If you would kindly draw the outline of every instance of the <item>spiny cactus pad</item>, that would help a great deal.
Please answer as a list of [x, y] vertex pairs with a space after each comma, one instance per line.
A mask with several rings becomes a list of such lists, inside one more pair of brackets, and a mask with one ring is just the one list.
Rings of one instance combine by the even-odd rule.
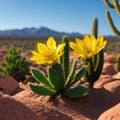
[[37, 84], [31, 84], [30, 87], [31, 90], [36, 93], [40, 95], [55, 95], [56, 93], [56, 91], [45, 87], [41, 86]]
[[83, 96], [86, 92], [88, 88], [87, 89], [87, 85], [86, 87], [83, 83], [83, 85], [80, 85], [74, 88], [69, 89], [65, 90], [65, 95], [71, 98], [75, 98]]

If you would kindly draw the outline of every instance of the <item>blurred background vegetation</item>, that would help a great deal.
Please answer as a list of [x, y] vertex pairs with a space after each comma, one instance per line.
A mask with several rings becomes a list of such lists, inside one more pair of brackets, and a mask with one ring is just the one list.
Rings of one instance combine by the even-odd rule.
[[[10, 37], [6, 36], [8, 37], [0, 37], [0, 52], [4, 53], [2, 54], [7, 54], [7, 50], [12, 47], [15, 47], [22, 50], [23, 54], [24, 52], [27, 53], [28, 57], [31, 53], [31, 50], [34, 50], [37, 42], [46, 42], [48, 38], [49, 37]], [[108, 36], [104, 38], [104, 39], [108, 41], [107, 44], [106, 48], [103, 50], [108, 53], [113, 53], [113, 52], [117, 54], [118, 53], [120, 53], [120, 38], [113, 36]], [[59, 42], [60, 44], [62, 37], [54, 37], [58, 44]], [[75, 39], [75, 37], [69, 37], [69, 38], [70, 41], [74, 41]]]

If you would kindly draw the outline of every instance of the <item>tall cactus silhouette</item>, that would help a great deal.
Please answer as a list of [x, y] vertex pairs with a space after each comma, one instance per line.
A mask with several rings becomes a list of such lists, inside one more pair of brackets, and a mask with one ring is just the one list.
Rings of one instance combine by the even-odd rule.
[[[116, 35], [119, 37], [120, 37], [120, 30], [118, 30], [116, 26], [115, 26], [109, 11], [106, 11], [106, 16], [109, 24], [112, 30], [115, 34]], [[120, 15], [120, 4], [118, 0], [113, 0], [113, 3], [110, 3], [109, 0], [104, 0], [104, 3], [109, 7], [116, 10], [117, 14]], [[120, 52], [117, 56], [116, 61], [116, 66], [118, 71], [120, 71]]]
[[[85, 64], [89, 65], [88, 66], [88, 72], [86, 74], [86, 78], [89, 83], [91, 88], [93, 88], [94, 84], [94, 82], [98, 80], [100, 76], [103, 66], [104, 57], [103, 52], [103, 48], [101, 51], [92, 57], [93, 58], [88, 60], [90, 61], [86, 60], [85, 59]], [[98, 36], [98, 19], [96, 18], [93, 19], [92, 33], [97, 39]]]
[[62, 43], [65, 43], [64, 52], [60, 59], [60, 61], [63, 67], [65, 75], [65, 78], [67, 78], [69, 73], [69, 40], [67, 36], [63, 36], [62, 39]]
[[93, 20], [92, 33], [97, 39], [98, 33], [98, 20], [99, 19], [95, 18]]
[[[106, 11], [106, 17], [109, 24], [111, 28], [114, 33], [115, 34], [120, 37], [120, 30], [118, 30], [113, 21], [109, 11]], [[113, 3], [110, 3], [109, 0], [103, 0], [106, 5], [110, 8], [115, 9], [118, 15], [120, 15], [120, 4], [118, 0], [113, 0]]]

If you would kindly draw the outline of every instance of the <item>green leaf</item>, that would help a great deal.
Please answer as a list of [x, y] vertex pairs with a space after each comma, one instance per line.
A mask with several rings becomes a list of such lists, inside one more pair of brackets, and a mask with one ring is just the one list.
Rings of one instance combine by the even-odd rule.
[[87, 71], [88, 70], [84, 67], [82, 67], [75, 76], [76, 77], [72, 80], [71, 85], [72, 85], [77, 82], [80, 78], [84, 76]]
[[37, 84], [31, 84], [30, 87], [31, 90], [36, 93], [40, 95], [55, 95], [56, 93], [56, 91], [54, 90], [43, 87]]
[[95, 71], [95, 75], [94, 78], [95, 76], [94, 82], [98, 80], [101, 74], [103, 66], [104, 60], [104, 54], [103, 49], [98, 53], [99, 57], [98, 61], [99, 61], [98, 65]]
[[62, 43], [65, 43], [64, 52], [60, 59], [60, 61], [63, 67], [65, 76], [65, 79], [67, 79], [69, 72], [69, 58], [70, 60], [69, 55], [69, 40], [67, 36], [63, 36], [62, 39]]
[[77, 87], [65, 90], [65, 95], [71, 98], [77, 98], [82, 96], [87, 92], [88, 88], [88, 87], [83, 84], [82, 84], [78, 86]]
[[63, 69], [61, 64], [56, 64], [53, 66], [49, 66], [48, 69], [48, 77], [54, 87], [57, 91], [62, 91], [64, 88], [64, 74]]
[[71, 86], [71, 83], [75, 76], [75, 73], [77, 62], [78, 61], [74, 59], [72, 66], [71, 72], [70, 73], [66, 81], [65, 86], [67, 87]]
[[47, 86], [51, 87], [52, 88], [53, 88], [52, 84], [50, 82], [46, 76], [45, 78], [45, 76], [39, 69], [35, 68], [34, 68], [32, 69], [31, 70], [32, 76], [39, 82], [40, 82], [46, 85]]

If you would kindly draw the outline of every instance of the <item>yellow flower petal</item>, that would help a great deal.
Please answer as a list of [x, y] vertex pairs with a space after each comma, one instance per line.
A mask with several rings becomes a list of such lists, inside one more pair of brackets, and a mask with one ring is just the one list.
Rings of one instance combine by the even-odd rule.
[[56, 43], [53, 37], [49, 37], [47, 42], [47, 46], [51, 49], [55, 49], [56, 47]]
[[[82, 40], [78, 38], [75, 39], [76, 43], [76, 50], [79, 51], [77, 50], [82, 51], [83, 51], [86, 46], [85, 45], [83, 41], [84, 40]], [[84, 46], [84, 47], [83, 48], [83, 46]]]
[[31, 51], [33, 55], [37, 55], [38, 53], [39, 52], [33, 51]]
[[100, 42], [102, 42], [104, 38], [103, 36], [100, 36], [96, 39]]
[[57, 46], [56, 47], [56, 42], [53, 37], [50, 37], [47, 42], [47, 45], [46, 45], [42, 43], [38, 43], [37, 46], [37, 51], [32, 51], [33, 56], [29, 59], [32, 60], [36, 62], [37, 64], [48, 65], [54, 65], [58, 60], [61, 56], [62, 56], [65, 45], [66, 44], [61, 44]]
[[76, 43], [72, 42], [70, 42], [70, 47], [75, 50], [78, 49], [78, 45]]
[[64, 43], [60, 45], [58, 45], [57, 49], [57, 53], [61, 53], [64, 49], [65, 45], [65, 43]]
[[90, 58], [102, 50], [106, 45], [107, 41], [103, 41], [103, 36], [101, 36], [96, 39], [93, 34], [92, 36], [89, 37], [88, 35], [87, 35], [85, 35], [83, 40], [81, 40], [77, 38], [76, 39], [76, 43], [72, 42], [70, 42], [70, 47], [74, 50], [73, 55], [85, 58]]
[[45, 61], [41, 60], [37, 60], [36, 63], [38, 64], [45, 65], [47, 63]]
[[35, 55], [34, 55], [29, 59], [32, 60], [34, 60], [32, 61], [42, 59], [42, 56], [39, 54]]
[[78, 38], [75, 39], [76, 43], [77, 44], [82, 44], [82, 40]]
[[39, 58], [36, 56], [34, 56], [29, 59], [31, 60], [37, 60]]
[[[42, 43], [38, 43], [37, 45], [37, 49], [39, 53], [43, 53], [47, 48], [47, 46], [46, 45]], [[43, 50], [44, 50], [44, 51], [43, 52]]]

